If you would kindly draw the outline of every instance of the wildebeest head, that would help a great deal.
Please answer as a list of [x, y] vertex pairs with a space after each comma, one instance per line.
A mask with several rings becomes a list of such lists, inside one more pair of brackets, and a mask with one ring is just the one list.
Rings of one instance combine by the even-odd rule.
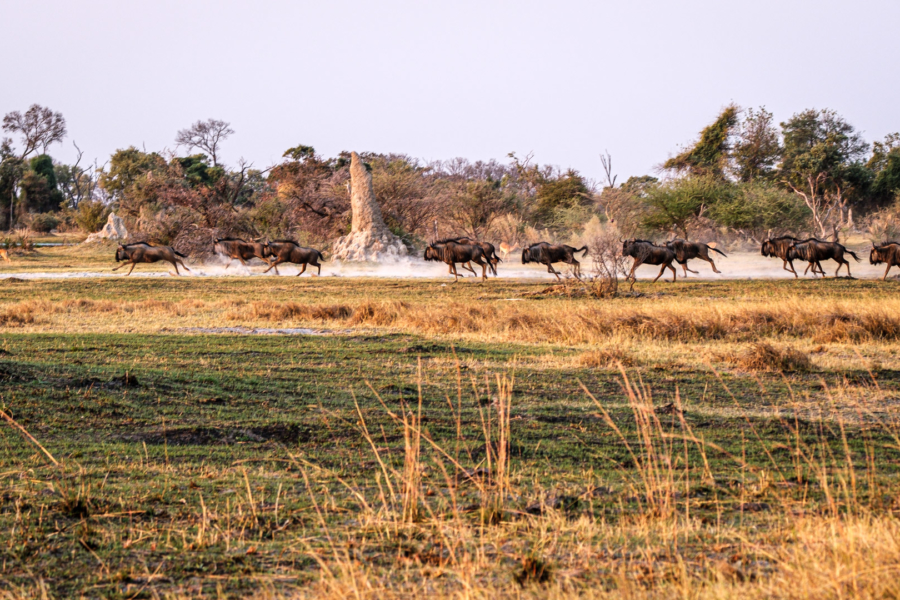
[[761, 252], [762, 256], [770, 257], [775, 255], [775, 247], [771, 239], [766, 239], [762, 244], [761, 248]]
[[893, 242], [885, 242], [880, 246], [874, 244], [870, 254], [870, 264], [874, 265], [887, 263], [890, 264], [897, 264], [900, 260], [900, 244]]
[[115, 258], [116, 262], [120, 262], [127, 259], [125, 249], [123, 245], [119, 245], [116, 251]]
[[425, 248], [424, 256], [424, 260], [429, 261], [437, 261], [441, 260], [438, 249], [432, 244]]

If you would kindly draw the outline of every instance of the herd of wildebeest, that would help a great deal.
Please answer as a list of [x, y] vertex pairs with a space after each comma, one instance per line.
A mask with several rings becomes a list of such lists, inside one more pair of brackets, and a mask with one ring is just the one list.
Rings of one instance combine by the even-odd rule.
[[[292, 240], [258, 241], [225, 238], [214, 240], [214, 252], [227, 260], [226, 268], [235, 260], [246, 266], [248, 261], [257, 258], [268, 264], [267, 272], [285, 263], [301, 265], [299, 276], [310, 266], [317, 268], [317, 275], [321, 274], [321, 261], [325, 260], [321, 251], [304, 247]], [[689, 260], [698, 259], [709, 262], [715, 273], [720, 273], [710, 255], [710, 251], [726, 256], [712, 244], [675, 239], [660, 245], [644, 239], [621, 240], [623, 257], [633, 257], [633, 263], [626, 279], [634, 283], [636, 269], [643, 264], [661, 266], [656, 282], [668, 268], [673, 272], [673, 282], [678, 278], [673, 262], [680, 264], [686, 277], [688, 272], [699, 273], [686, 267]], [[783, 259], [783, 269], [799, 277], [792, 263], [796, 260], [808, 262], [804, 275], [811, 270], [813, 275], [825, 275], [821, 262], [831, 260], [837, 262], [836, 278], [842, 266], [846, 266], [847, 276], [851, 276], [847, 254], [859, 262], [859, 257], [837, 241], [825, 241], [814, 238], [800, 239], [788, 236], [765, 239], [760, 250], [763, 256]], [[482, 267], [481, 278], [486, 281], [488, 270], [496, 276], [499, 257], [493, 244], [464, 237], [435, 240], [425, 248], [423, 260], [444, 262], [457, 282], [462, 275], [456, 270], [459, 264], [476, 275], [472, 262]], [[583, 252], [582, 258], [588, 254], [588, 247], [575, 248], [569, 245], [540, 242], [522, 249], [522, 264], [535, 263], [546, 265], [549, 272], [560, 279], [560, 274], [552, 265], [559, 263], [571, 265], [574, 276], [581, 279], [580, 264], [575, 255]], [[182, 259], [188, 258], [171, 247], [139, 242], [119, 245], [115, 257], [117, 262], [125, 262], [114, 270], [130, 264], [129, 276], [137, 263], [170, 262], [178, 275], [178, 265], [189, 271]], [[870, 253], [870, 264], [886, 264], [885, 280], [892, 266], [900, 266], [900, 243], [885, 242], [879, 245], [874, 243]]]

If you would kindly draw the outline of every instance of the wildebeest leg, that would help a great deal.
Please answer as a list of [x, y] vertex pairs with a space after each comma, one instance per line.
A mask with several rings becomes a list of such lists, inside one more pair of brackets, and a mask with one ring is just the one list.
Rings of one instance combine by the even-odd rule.
[[264, 274], [273, 269], [275, 270], [276, 275], [280, 275], [277, 269], [277, 266], [283, 262], [287, 262], [285, 261], [280, 261], [280, 259], [277, 259], [271, 263], [270, 266], [262, 273]]
[[674, 271], [674, 267], [672, 267], [670, 263], [664, 263], [662, 266], [660, 271], [656, 278], [654, 279], [652, 283], [655, 283], [663, 274], [666, 268], [670, 268]]
[[309, 263], [313, 266], [315, 266], [318, 268], [317, 275], [318, 276], [322, 275], [321, 274], [321, 265], [316, 259], [316, 261]]
[[[462, 266], [473, 273], [473, 275], [477, 276], [477, 272], [472, 268], [471, 263], [472, 262], [468, 262], [464, 263], [461, 263]], [[476, 263], [479, 264], [481, 263]]]
[[302, 263], [300, 272], [297, 275], [298, 277], [304, 273], [307, 267], [307, 263]]
[[891, 265], [889, 261], [885, 272], [883, 277], [883, 281], [886, 281], [886, 277], [888, 276], [888, 273], [892, 265]]
[[131, 267], [129, 271], [126, 275], [126, 276], [130, 275], [134, 268], [136, 264], [137, 263], [133, 262], [131, 263]]
[[675, 282], [677, 278], [677, 272], [673, 265], [670, 264], [672, 263], [668, 263], [668, 268], [672, 270], [673, 274], [673, 282]]
[[130, 263], [124, 263], [112, 269], [112, 271], [115, 271], [123, 267], [128, 265]]
[[708, 257], [702, 259], [708, 261], [711, 265], [714, 272], [718, 274], [719, 273], [721, 273], [717, 268], [715, 264], [714, 263], [713, 259], [712, 259]]
[[179, 273], [177, 264], [175, 260], [172, 260], [171, 263], [174, 267], [176, 272], [176, 275], [180, 276], [180, 273]]
[[[793, 261], [783, 260], [783, 270], [785, 270], [791, 272], [795, 275], [795, 278], [799, 277], [796, 271], [793, 266]], [[790, 267], [790, 269], [788, 269], [788, 264]]]
[[687, 277], [687, 272], [690, 272], [695, 274], [699, 274], [699, 272], [694, 270], [688, 269], [686, 265], [687, 265], [687, 260], [685, 260], [685, 262], [680, 264], [683, 268], [684, 272], [684, 276]]
[[574, 274], [577, 279], [581, 280], [580, 266], [580, 262], [578, 261], [573, 258], [573, 262], [571, 263], [573, 266], [573, 270]]
[[546, 263], [548, 267], [548, 272], [556, 275], [558, 280], [561, 280], [559, 272], [558, 272], [552, 267], [552, 263], [547, 262], [549, 263]]

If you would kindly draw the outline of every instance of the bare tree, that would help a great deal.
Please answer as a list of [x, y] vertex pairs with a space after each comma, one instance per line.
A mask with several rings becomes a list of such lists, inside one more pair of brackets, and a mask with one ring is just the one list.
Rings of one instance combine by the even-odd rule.
[[61, 141], [67, 133], [65, 119], [60, 112], [54, 112], [50, 109], [34, 103], [24, 114], [19, 111], [13, 111], [5, 115], [3, 119], [3, 130], [21, 135], [23, 147], [20, 159], [25, 158], [40, 148], [44, 154], [50, 145]]
[[98, 179], [97, 174], [103, 169], [96, 162], [91, 166], [84, 168], [80, 166], [83, 155], [83, 151], [73, 142], [77, 152], [77, 157], [75, 163], [71, 165], [57, 165], [55, 170], [59, 189], [63, 194], [69, 207], [76, 210], [83, 200], [93, 200], [98, 190]]
[[210, 119], [206, 121], [198, 121], [189, 128], [180, 130], [175, 139], [177, 145], [202, 150], [208, 154], [213, 162], [213, 167], [218, 166], [217, 156], [219, 144], [236, 132], [230, 128], [230, 123], [215, 119]]

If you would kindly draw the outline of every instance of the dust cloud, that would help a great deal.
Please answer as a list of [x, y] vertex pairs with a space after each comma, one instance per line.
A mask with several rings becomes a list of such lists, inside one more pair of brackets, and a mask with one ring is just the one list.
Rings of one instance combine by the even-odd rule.
[[[322, 277], [417, 279], [442, 279], [453, 281], [444, 262], [427, 262], [417, 257], [402, 257], [390, 262], [378, 263], [367, 263], [328, 261], [322, 263]], [[782, 279], [795, 277], [791, 272], [783, 270], [781, 259], [763, 257], [756, 252], [734, 252], [725, 257], [715, 255], [714, 260], [721, 273], [714, 273], [710, 265], [703, 260], [691, 260], [688, 266], [699, 274], [689, 273], [687, 279]], [[214, 260], [208, 263], [189, 265], [191, 271], [182, 275], [188, 277], [275, 277], [296, 276], [300, 270], [299, 266], [286, 264], [279, 266], [279, 276], [272, 270], [264, 274], [265, 264], [255, 259], [247, 267], [234, 260], [227, 268], [223, 262]], [[555, 277], [542, 265], [523, 265], [515, 258], [498, 264], [498, 278], [506, 279], [555, 281]], [[0, 278], [37, 279], [99, 278], [122, 277], [126, 271], [121, 272], [101, 271], [69, 272], [22, 272], [0, 273]], [[868, 263], [867, 252], [860, 251], [860, 263], [850, 260], [852, 276], [862, 279], [880, 278], [884, 272], [884, 265], [873, 266]], [[642, 280], [652, 280], [659, 271], [659, 266], [645, 265], [638, 268], [637, 277]], [[139, 264], [130, 277], [160, 277], [175, 276], [174, 272], [141, 272]], [[833, 276], [837, 265], [831, 260], [822, 264], [829, 278]], [[556, 264], [555, 268], [565, 277], [572, 274], [567, 265]], [[581, 261], [583, 273], [587, 275], [591, 269], [590, 256]], [[801, 277], [807, 263], [795, 261], [795, 267]], [[476, 277], [470, 272], [459, 266], [457, 270], [469, 280]], [[682, 266], [675, 264], [679, 280], [684, 278]], [[316, 272], [316, 268], [308, 268], [302, 277], [307, 278]], [[662, 277], [671, 280], [671, 271], [667, 271]], [[480, 279], [481, 267], [473, 265]], [[846, 268], [841, 268], [841, 275], [846, 276]]]

